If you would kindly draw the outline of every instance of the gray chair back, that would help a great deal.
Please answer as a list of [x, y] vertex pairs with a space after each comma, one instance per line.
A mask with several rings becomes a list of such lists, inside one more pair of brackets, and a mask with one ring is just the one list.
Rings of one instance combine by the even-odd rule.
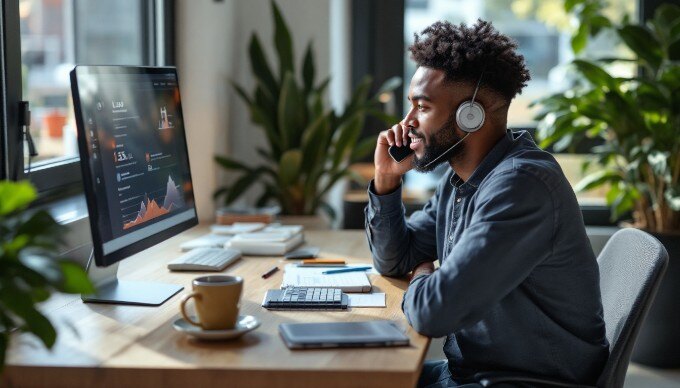
[[628, 365], [638, 332], [651, 305], [668, 263], [668, 253], [661, 243], [654, 237], [638, 229], [629, 228], [617, 231], [609, 240], [597, 259], [600, 272], [600, 283], [607, 338], [610, 344], [610, 356], [597, 383], [597, 387], [622, 387], [624, 382]]

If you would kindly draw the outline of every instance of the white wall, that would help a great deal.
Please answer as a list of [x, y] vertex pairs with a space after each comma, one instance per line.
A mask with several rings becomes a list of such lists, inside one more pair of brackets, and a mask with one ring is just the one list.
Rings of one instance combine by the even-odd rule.
[[228, 87], [228, 78], [232, 75], [234, 66], [233, 54], [234, 50], [234, 39], [235, 1], [218, 2], [206, 0], [199, 1], [179, 0], [176, 4], [177, 23], [176, 28], [177, 50], [177, 63], [183, 102], [183, 109], [196, 202], [200, 220], [210, 220], [215, 216], [212, 195], [217, 186], [217, 176], [213, 156], [226, 150], [228, 146], [227, 130], [230, 117], [230, 99]]
[[[233, 181], [235, 175], [226, 173], [213, 162], [214, 154], [223, 154], [239, 159], [248, 165], [260, 160], [255, 151], [257, 145], [265, 145], [262, 130], [252, 124], [246, 107], [234, 93], [229, 83], [231, 78], [249, 91], [255, 88], [248, 57], [248, 45], [252, 31], [257, 33], [273, 68], [278, 69], [273, 41], [273, 23], [269, 0], [227, 0], [220, 2], [209, 1], [178, 0], [177, 5], [177, 43], [178, 65], [188, 139], [191, 166], [200, 220], [212, 220], [214, 212], [213, 191], [227, 181]], [[317, 75], [317, 82], [330, 74], [330, 36], [329, 17], [331, 0], [286, 0], [276, 1], [291, 30], [296, 58], [296, 69], [300, 66], [308, 40], [314, 40]], [[253, 203], [253, 196], [248, 196], [247, 203]]]

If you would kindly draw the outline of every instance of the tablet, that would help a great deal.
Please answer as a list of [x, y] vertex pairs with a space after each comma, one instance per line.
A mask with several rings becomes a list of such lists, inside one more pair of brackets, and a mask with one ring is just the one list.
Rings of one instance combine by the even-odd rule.
[[285, 323], [279, 325], [279, 332], [287, 347], [293, 349], [316, 348], [359, 347], [372, 347], [405, 346], [409, 344], [409, 339], [393, 322], [384, 320], [375, 320], [377, 321], [353, 322], [311, 323]]

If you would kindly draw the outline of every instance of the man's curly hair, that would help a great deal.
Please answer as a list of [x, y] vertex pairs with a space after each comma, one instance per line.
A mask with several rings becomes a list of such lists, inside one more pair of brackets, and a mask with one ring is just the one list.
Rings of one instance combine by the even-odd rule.
[[461, 81], [476, 84], [483, 70], [482, 85], [497, 91], [509, 101], [519, 94], [530, 78], [529, 72], [524, 63], [524, 57], [516, 52], [517, 46], [515, 41], [500, 33], [488, 22], [478, 19], [477, 23], [470, 28], [462, 24], [457, 26], [445, 21], [436, 22], [422, 31], [421, 35], [415, 34], [415, 41], [409, 48], [412, 58], [418, 65], [441, 70], [446, 73], [446, 80], [452, 82]]

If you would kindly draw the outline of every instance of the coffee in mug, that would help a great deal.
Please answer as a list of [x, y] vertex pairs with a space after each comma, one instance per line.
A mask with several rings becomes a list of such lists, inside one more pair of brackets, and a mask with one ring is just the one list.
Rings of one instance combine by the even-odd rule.
[[[180, 306], [181, 313], [185, 320], [193, 325], [198, 326], [206, 330], [219, 330], [234, 329], [238, 316], [240, 297], [243, 286], [243, 278], [236, 276], [229, 276], [219, 275], [217, 276], [205, 276], [196, 278], [192, 282], [192, 293], [183, 297]], [[199, 321], [192, 320], [185, 311], [186, 303], [192, 298], [194, 298]]]

